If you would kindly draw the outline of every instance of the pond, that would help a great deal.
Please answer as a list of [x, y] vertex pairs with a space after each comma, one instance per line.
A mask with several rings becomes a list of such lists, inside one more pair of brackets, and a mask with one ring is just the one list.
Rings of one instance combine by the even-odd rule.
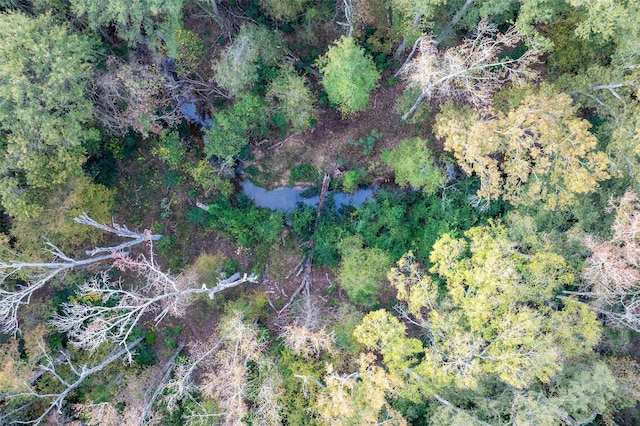
[[[258, 187], [248, 180], [241, 181], [243, 193], [251, 199], [257, 206], [273, 210], [277, 210], [289, 213], [297, 208], [299, 204], [308, 205], [316, 208], [319, 200], [319, 195], [311, 197], [302, 197], [307, 188], [297, 187], [283, 187], [272, 190], [268, 190]], [[373, 188], [364, 188], [349, 194], [340, 192], [333, 195], [337, 212], [342, 206], [358, 206], [362, 204], [366, 201], [374, 198]], [[330, 196], [331, 192], [326, 195]]]

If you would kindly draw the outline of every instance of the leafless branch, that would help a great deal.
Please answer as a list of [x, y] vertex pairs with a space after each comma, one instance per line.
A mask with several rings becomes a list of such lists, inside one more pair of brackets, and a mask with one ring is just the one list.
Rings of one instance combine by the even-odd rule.
[[[88, 253], [89, 257], [82, 259], [75, 259], [64, 253], [56, 246], [47, 241], [45, 250], [53, 256], [53, 260], [49, 262], [33, 262], [17, 260], [7, 261], [0, 261], [0, 284], [4, 283], [9, 279], [14, 277], [26, 280], [26, 285], [19, 285], [14, 289], [0, 288], [0, 331], [7, 334], [14, 334], [19, 332], [18, 311], [20, 307], [30, 303], [31, 298], [36, 291], [43, 287], [54, 278], [72, 269], [78, 269], [99, 264], [104, 261], [118, 259], [124, 255], [124, 249], [149, 241], [158, 240], [162, 235], [153, 235], [147, 231], [141, 233], [128, 230], [126, 227], [114, 223], [110, 226], [98, 223], [85, 214], [75, 219], [79, 223], [94, 227], [116, 235], [131, 238], [132, 241], [112, 247], [96, 248]], [[95, 255], [100, 253], [109, 253], [99, 256]]]
[[[75, 366], [68, 353], [62, 352], [66, 362], [61, 364], [56, 362], [43, 348], [43, 357], [45, 361], [40, 367], [44, 374], [51, 374], [55, 379], [64, 389], [57, 393], [40, 394], [34, 389], [32, 385], [24, 383], [29, 391], [25, 393], [12, 395], [11, 398], [24, 397], [32, 397], [33, 399], [25, 405], [28, 407], [38, 400], [49, 400], [50, 402], [41, 415], [37, 418], [33, 420], [16, 420], [11, 418], [17, 413], [24, 410], [25, 406], [20, 407], [7, 414], [0, 417], [3, 423], [8, 422], [16, 424], [22, 424], [37, 425], [47, 418], [50, 412], [56, 408], [60, 414], [64, 402], [71, 391], [72, 391], [82, 384], [86, 378], [101, 370], [124, 355], [130, 355], [130, 351], [145, 338], [140, 337], [105, 359], [99, 364], [93, 367], [89, 368], [85, 365], [79, 366]], [[60, 368], [61, 365], [67, 365], [73, 378], [69, 379], [64, 378]]]
[[539, 53], [533, 49], [528, 50], [518, 58], [498, 58], [499, 54], [522, 43], [523, 38], [513, 27], [505, 33], [499, 33], [496, 27], [485, 22], [481, 22], [474, 37], [467, 39], [461, 44], [441, 52], [437, 49], [438, 41], [432, 36], [423, 36], [418, 41], [418, 54], [415, 59], [403, 66], [400, 73], [407, 79], [409, 87], [415, 87], [422, 91], [417, 101], [402, 118], [406, 119], [413, 114], [424, 98], [441, 100], [454, 99], [468, 102], [478, 108], [490, 105], [493, 92], [508, 82], [519, 85], [538, 76], [530, 66], [538, 61]]

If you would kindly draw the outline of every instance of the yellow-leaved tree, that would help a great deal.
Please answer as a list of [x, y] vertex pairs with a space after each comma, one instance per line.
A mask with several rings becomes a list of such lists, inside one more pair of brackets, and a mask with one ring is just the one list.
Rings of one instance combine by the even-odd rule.
[[[406, 304], [398, 309], [400, 319], [383, 309], [369, 313], [354, 333], [354, 338], [368, 349], [380, 353], [387, 372], [403, 381], [389, 391], [417, 403], [426, 400], [434, 402], [435, 413], [429, 424], [559, 424], [564, 422], [575, 424], [609, 410], [618, 386], [612, 373], [604, 364], [594, 360], [593, 349], [600, 339], [600, 326], [594, 313], [585, 305], [571, 299], [561, 304], [556, 297], [557, 289], [575, 282], [575, 277], [566, 261], [556, 253], [546, 250], [524, 252], [508, 238], [505, 226], [495, 224], [466, 231], [464, 238], [453, 238], [446, 234], [435, 243], [430, 258], [433, 266], [427, 274], [410, 253], [405, 255], [389, 273], [389, 280], [398, 290], [398, 299]], [[407, 323], [411, 325], [411, 335], [407, 329]]]
[[505, 113], [491, 109], [479, 111], [447, 105], [438, 117], [434, 129], [437, 136], [444, 139], [445, 149], [453, 153], [460, 166], [466, 173], [477, 175], [482, 183], [477, 196], [490, 200], [501, 197], [515, 205], [530, 206], [541, 202], [547, 210], [563, 209], [578, 202], [577, 195], [595, 191], [601, 181], [608, 179], [609, 160], [606, 154], [596, 150], [597, 138], [589, 132], [590, 125], [587, 121], [576, 116], [576, 110], [567, 94], [540, 93], [525, 98], [521, 104]]

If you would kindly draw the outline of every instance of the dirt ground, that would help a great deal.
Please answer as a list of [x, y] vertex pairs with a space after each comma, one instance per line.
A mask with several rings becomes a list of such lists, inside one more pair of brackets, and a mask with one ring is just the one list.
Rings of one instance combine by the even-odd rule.
[[[324, 107], [320, 113], [315, 126], [306, 132], [291, 135], [283, 140], [265, 140], [253, 148], [254, 161], [248, 162], [246, 166], [253, 166], [270, 176], [267, 187], [272, 188], [288, 185], [291, 167], [308, 164], [323, 172], [335, 177], [347, 169], [359, 167], [367, 169], [374, 178], [389, 175], [390, 171], [382, 164], [381, 155], [384, 150], [393, 148], [403, 139], [424, 134], [425, 129], [401, 120], [394, 107], [396, 100], [405, 90], [402, 84], [380, 88], [371, 94], [370, 108], [349, 118], [343, 118], [340, 113], [329, 107]], [[375, 143], [373, 152], [369, 155], [363, 155], [362, 149], [351, 145], [348, 141], [367, 137], [373, 129], [383, 134]]]

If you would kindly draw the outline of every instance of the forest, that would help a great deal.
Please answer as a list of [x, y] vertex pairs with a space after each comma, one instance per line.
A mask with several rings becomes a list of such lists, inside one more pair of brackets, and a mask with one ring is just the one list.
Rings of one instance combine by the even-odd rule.
[[359, 426], [640, 425], [640, 0], [0, 0], [0, 379], [0, 425], [326, 425]]

